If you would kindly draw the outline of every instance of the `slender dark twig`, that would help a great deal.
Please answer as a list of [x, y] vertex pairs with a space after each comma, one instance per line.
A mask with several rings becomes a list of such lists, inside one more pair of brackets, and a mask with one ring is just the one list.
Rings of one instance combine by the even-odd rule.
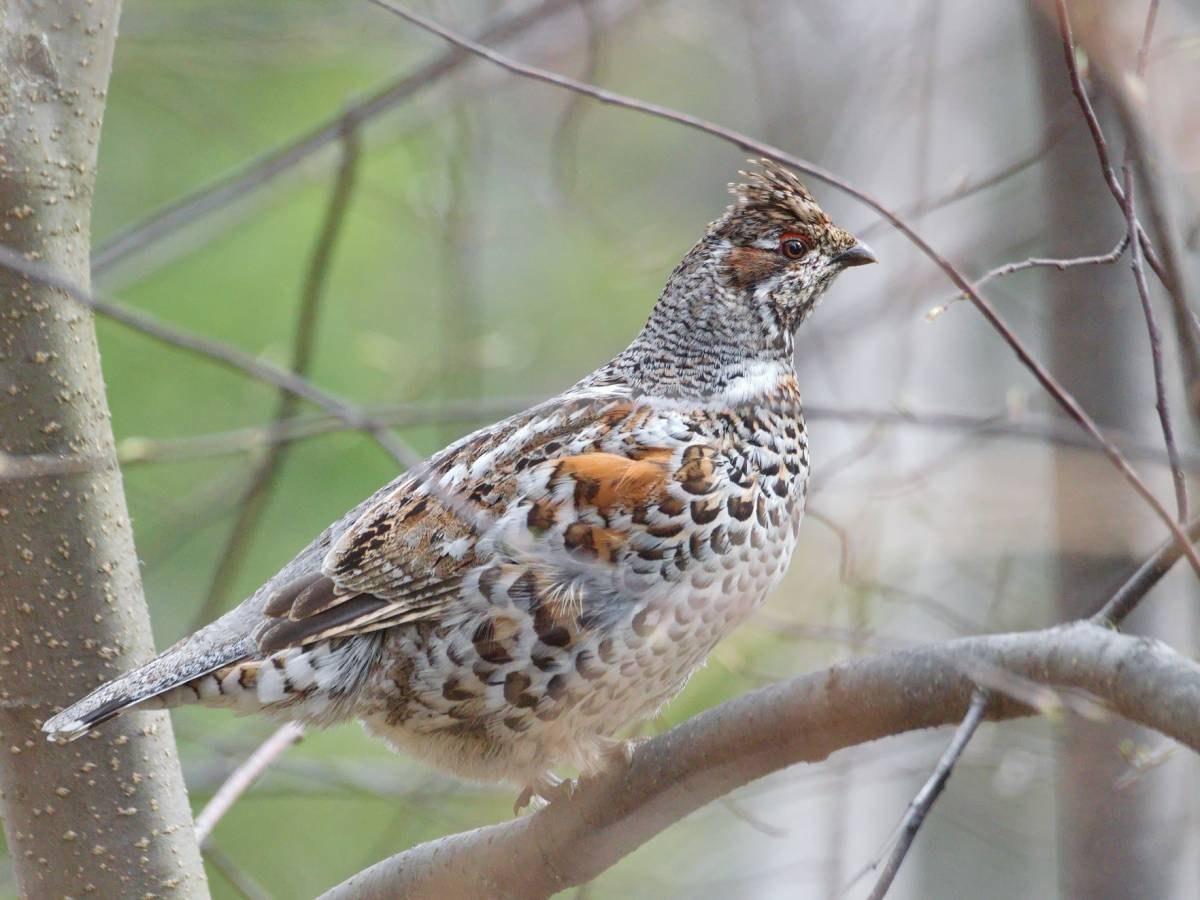
[[[122, 440], [118, 447], [118, 458], [123, 466], [153, 463], [171, 463], [255, 451], [278, 444], [286, 444], [353, 429], [357, 427], [332, 415], [302, 415], [268, 424], [176, 438], [160, 439], [133, 437]], [[390, 427], [439, 425], [506, 416], [545, 398], [539, 397], [501, 397], [427, 404], [412, 403], [372, 408], [365, 413], [374, 424]], [[0, 478], [6, 477], [4, 458], [0, 456]], [[1138, 450], [1143, 454], [1150, 449], [1143, 447]]]
[[[923, 413], [893, 408], [862, 408], [807, 403], [806, 419], [864, 426], [884, 425], [971, 433], [971, 436], [1045, 442], [1098, 452], [1093, 440], [1066, 421], [1044, 415], [1012, 418], [1004, 414], [987, 415], [940, 412]], [[118, 458], [122, 466], [170, 463], [256, 451], [276, 443], [289, 443], [353, 429], [353, 425], [329, 415], [302, 415], [282, 422], [170, 439], [127, 438], [118, 445]], [[490, 420], [508, 415], [544, 399], [540, 397], [501, 397], [430, 404], [403, 404], [369, 408], [364, 412], [374, 424], [391, 427], [419, 426]], [[0, 457], [0, 479], [47, 474], [43, 468], [76, 470], [91, 464], [86, 458], [56, 457]], [[1166, 452], [1157, 444], [1146, 443], [1133, 433], [1110, 430], [1108, 435], [1128, 457], [1167, 465]], [[1200, 454], [1188, 450], [1182, 458], [1189, 471], [1200, 471]]]
[[1176, 497], [1178, 517], [1181, 523], [1189, 518], [1189, 501], [1187, 484], [1180, 458], [1166, 396], [1165, 379], [1161, 334], [1151, 300], [1142, 258], [1140, 242], [1135, 239], [1137, 222], [1132, 163], [1127, 159], [1124, 168], [1124, 202], [1128, 232], [1132, 244], [1131, 255], [1131, 266], [1146, 324], [1149, 338], [1156, 398], [1156, 407], [1165, 446], [1168, 455]]
[[[1096, 623], [1118, 628], [1127, 616], [1132, 612], [1148, 593], [1175, 564], [1182, 556], [1178, 542], [1170, 539], [1142, 564], [1090, 620]], [[1192, 520], [1186, 527], [1186, 532], [1192, 541], [1200, 541], [1200, 518]]]
[[1163, 183], [1162, 160], [1153, 142], [1147, 139], [1143, 110], [1136, 105], [1136, 96], [1128, 91], [1119, 91], [1115, 93], [1127, 143], [1127, 154], [1138, 161], [1138, 174], [1143, 188], [1140, 201], [1146, 210], [1152, 227], [1161, 245], [1163, 264], [1168, 277], [1164, 285], [1171, 303], [1172, 319], [1186, 386], [1187, 406], [1194, 420], [1200, 417], [1200, 330], [1189, 306], [1188, 297], [1194, 292], [1190, 282], [1191, 274], [1184, 262], [1186, 250], [1176, 227], [1170, 207], [1172, 201], [1169, 187]]
[[917, 834], [933, 805], [945, 787], [959, 759], [981, 722], [988, 703], [988, 696], [985, 692], [977, 690], [973, 695], [967, 712], [929, 778], [910, 804], [901, 823], [896, 843], [879, 878], [869, 896], [870, 900], [881, 900], [887, 893]]
[[[1076, 58], [1076, 48], [1065, 0], [1055, 0], [1057, 20], [1064, 51], [1064, 57], [1073, 93], [1080, 107], [1096, 150], [1103, 177], [1117, 203], [1124, 209], [1125, 203], [1124, 192], [1112, 163], [1107, 142], [1093, 106], [1084, 86]], [[1138, 222], [1135, 228], [1146, 260], [1162, 283], [1169, 284], [1169, 277], [1142, 225]]]
[[[927, 202], [918, 202], [900, 211], [904, 218], [918, 219], [994, 187], [1034, 166], [1045, 158], [1062, 139], [1068, 131], [1065, 121], [1058, 121], [1050, 126], [1038, 146], [1025, 155], [990, 174], [976, 180], [966, 182], [934, 199]], [[854, 231], [861, 238], [868, 238], [890, 224], [886, 219], [881, 218]]]
[[[1150, 337], [1156, 395], [1156, 406], [1172, 470], [1179, 520], [1186, 520], [1188, 513], [1187, 487], [1178, 458], [1165, 391], [1161, 346], [1161, 336], [1150, 300], [1142, 262], [1143, 253], [1165, 285], [1170, 282], [1137, 218], [1132, 192], [1131, 162], [1127, 152], [1125, 163], [1125, 185], [1121, 185], [1113, 165], [1104, 133], [1083, 83], [1076, 58], [1074, 39], [1065, 0], [1056, 0], [1056, 14], [1070, 83], [1092, 138], [1102, 173], [1111, 193], [1126, 218], [1128, 235], [1133, 244], [1132, 263], [1134, 275]], [[1149, 9], [1138, 56], [1139, 75], [1143, 71], [1157, 11], [1153, 2]]]
[[[316, 323], [337, 241], [343, 229], [350, 200], [356, 183], [360, 147], [356, 124], [347, 121], [342, 142], [342, 155], [323, 220], [311, 254], [302, 290], [289, 368], [297, 375], [308, 377], [316, 338]], [[214, 617], [238, 576], [250, 547], [253, 534], [261, 520], [290, 444], [280, 442], [267, 445], [265, 454], [256, 467], [211, 579], [205, 598], [193, 617], [191, 630], [196, 630]], [[274, 418], [275, 426], [296, 416], [300, 398], [284, 389], [280, 394]]]
[[414, 451], [384, 428], [371, 421], [361, 410], [303, 378], [229, 345], [202, 337], [111, 301], [97, 293], [87, 291], [45, 266], [4, 245], [0, 245], [0, 265], [21, 273], [34, 280], [59, 289], [83, 306], [165, 343], [248, 375], [260, 381], [290, 392], [325, 410], [354, 428], [368, 433], [399, 463], [410, 468], [421, 461]]
[[[337, 143], [347, 122], [362, 124], [396, 107], [415, 94], [461, 66], [470, 56], [459, 48], [451, 47], [415, 70], [394, 80], [293, 140], [252, 161], [242, 168], [177, 200], [149, 217], [124, 229], [96, 249], [92, 258], [92, 275], [102, 275], [130, 257], [158, 243], [192, 223], [224, 208], [291, 171], [322, 150]], [[563, 10], [592, 0], [545, 0], [527, 10], [490, 22], [480, 32], [480, 41], [501, 42], [515, 38]]]
[[[1186, 521], [1190, 515], [1187, 483], [1180, 462], [1166, 396], [1161, 334], [1151, 301], [1140, 250], [1140, 242], [1135, 241], [1131, 261], [1132, 270], [1146, 322], [1150, 342], [1156, 398], [1156, 406], [1165, 445], [1170, 460], [1180, 522]], [[1127, 142], [1124, 166], [1125, 194], [1124, 210], [1126, 217], [1128, 236], [1132, 239], [1136, 232], [1138, 220], [1134, 195], [1133, 166], [1133, 152], [1137, 141], [1134, 137]], [[1150, 0], [1136, 60], [1135, 72], [1139, 79], [1144, 78], [1150, 46], [1158, 13], [1159, 0]], [[1195, 346], [1181, 334], [1181, 347], [1186, 353]], [[1176, 302], [1178, 292], [1168, 283], [1168, 291]], [[1168, 251], [1168, 270], [1173, 268]]]
[[1172, 532], [1181, 544], [1194, 570], [1200, 575], [1200, 555], [1187, 539], [1180, 525], [1149, 488], [1120, 451], [1104, 434], [1078, 402], [1036, 358], [985, 297], [971, 285], [964, 275], [892, 210], [870, 195], [826, 169], [736, 131], [681, 112], [626, 96], [513, 60], [489, 48], [460, 35], [431, 20], [389, 0], [370, 0], [376, 5], [435, 35], [517, 75], [585, 94], [603, 103], [655, 116], [718, 137], [735, 145], [816, 177], [864, 203], [882, 215], [916, 247], [942, 270], [953, 284], [967, 295], [993, 329], [997, 331], [1023, 364], [1054, 399], [1098, 444], [1125, 479]]
[[227, 881], [232, 889], [244, 900], [270, 900], [271, 895], [255, 880], [219, 848], [211, 844], [202, 849], [202, 855]]
[[[973, 282], [975, 289], [979, 288], [993, 280], [1032, 268], [1047, 267], [1061, 271], [1071, 268], [1096, 265], [1109, 265], [1120, 259], [1129, 243], [1129, 234], [1124, 234], [1113, 249], [1104, 254], [1066, 258], [1048, 258], [1032, 257], [999, 265], [988, 271]], [[945, 312], [952, 304], [967, 299], [966, 295], [960, 292], [948, 300], [932, 308], [926, 316], [931, 319]]]

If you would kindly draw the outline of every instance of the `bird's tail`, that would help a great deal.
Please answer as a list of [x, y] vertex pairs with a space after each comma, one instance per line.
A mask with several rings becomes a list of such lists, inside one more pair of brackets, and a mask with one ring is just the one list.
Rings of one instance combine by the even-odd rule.
[[[43, 723], [42, 729], [52, 741], [71, 741], [81, 736], [94, 727], [135, 706], [165, 708], [191, 702], [212, 702], [217, 706], [225, 696], [220, 688], [230, 675], [244, 682], [246, 677], [238, 673], [249, 654], [245, 641], [232, 642], [207, 648], [199, 653], [193, 636], [177, 644], [147, 663], [105, 684]], [[232, 703], [237, 696], [232, 692], [226, 697]], [[215, 682], [210, 688], [207, 682]]]

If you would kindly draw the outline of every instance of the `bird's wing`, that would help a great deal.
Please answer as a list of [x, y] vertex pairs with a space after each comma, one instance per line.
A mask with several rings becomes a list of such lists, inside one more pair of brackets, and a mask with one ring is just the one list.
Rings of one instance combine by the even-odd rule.
[[556, 554], [611, 563], [615, 554], [628, 544], [628, 529], [646, 529], [647, 516], [637, 512], [667, 501], [668, 485], [686, 488], [685, 479], [702, 475], [705, 463], [693, 452], [683, 460], [685, 445], [695, 437], [681, 427], [661, 427], [652, 411], [619, 394], [605, 393], [598, 396], [565, 396], [462, 439], [365, 510], [332, 546], [320, 570], [282, 586], [266, 601], [264, 622], [255, 636], [263, 652], [445, 616], [462, 592], [464, 579], [503, 546], [514, 562], [527, 554], [508, 547], [515, 530], [521, 534], [511, 544], [537, 544], [533, 554], [544, 563]]

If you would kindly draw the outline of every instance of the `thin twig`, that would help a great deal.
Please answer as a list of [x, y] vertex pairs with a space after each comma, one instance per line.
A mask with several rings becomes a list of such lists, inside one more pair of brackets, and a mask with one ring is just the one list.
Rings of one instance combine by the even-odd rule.
[[[315, 344], [317, 318], [335, 248], [345, 222], [348, 206], [355, 187], [360, 148], [356, 124], [347, 121], [342, 142], [342, 154], [323, 220], [311, 254], [302, 289], [289, 369], [303, 378], [308, 376]], [[238, 576], [250, 547], [253, 534], [261, 520], [290, 444], [279, 442], [268, 445], [264, 456], [255, 469], [210, 581], [206, 595], [193, 617], [191, 630], [196, 630], [214, 617]], [[273, 424], [277, 425], [296, 416], [300, 398], [285, 390], [280, 393]]]
[[[1058, 25], [1064, 53], [1064, 57], [1072, 91], [1079, 105], [1092, 138], [1097, 154], [1103, 178], [1114, 198], [1123, 210], [1125, 206], [1125, 195], [1112, 163], [1107, 142], [1093, 106], [1084, 86], [1076, 58], [1076, 48], [1065, 0], [1055, 0]], [[1145, 258], [1164, 285], [1169, 283], [1168, 275], [1142, 225], [1138, 221], [1136, 230]]]
[[[1130, 173], [1130, 161], [1127, 154], [1125, 186], [1119, 182], [1111, 160], [1103, 130], [1083, 84], [1076, 58], [1074, 40], [1065, 0], [1056, 0], [1056, 11], [1065, 60], [1072, 89], [1092, 137], [1103, 176], [1113, 196], [1126, 217], [1128, 234], [1137, 238], [1132, 258], [1135, 279], [1149, 330], [1154, 368], [1157, 407], [1168, 455], [1171, 459], [1179, 518], [1186, 519], [1188, 505], [1186, 484], [1179, 466], [1165, 393], [1161, 352], [1161, 336], [1156, 323], [1141, 262], [1142, 251], [1166, 285], [1168, 280], [1159, 266], [1154, 266], [1155, 260], [1153, 249], [1138, 220], [1132, 194], [1132, 179]], [[1156, 5], [1151, 3], [1138, 56], [1139, 73], [1143, 68], [1156, 14]]]
[[[122, 440], [118, 446], [118, 458], [123, 466], [182, 462], [253, 451], [257, 452], [278, 444], [287, 444], [353, 429], [357, 427], [332, 415], [303, 415], [268, 424], [184, 437], [161, 439], [132, 437]], [[501, 417], [520, 410], [544, 398], [520, 397], [495, 398], [448, 401], [435, 404], [417, 403], [391, 405], [369, 409], [365, 413], [372, 422], [380, 426], [395, 427], [436, 425]], [[0, 477], [4, 477], [4, 469], [0, 465]]]
[[[904, 218], [916, 220], [996, 186], [1032, 167], [1044, 159], [1069, 131], [1065, 121], [1057, 121], [1049, 127], [1039, 145], [1024, 156], [977, 180], [965, 182], [931, 201], [916, 203], [899, 211]], [[881, 218], [855, 231], [860, 238], [867, 238], [890, 224], [887, 219]]]
[[[1092, 440], [1070, 423], [1056, 417], [965, 414], [946, 412], [921, 412], [891, 408], [830, 406], [809, 402], [804, 413], [809, 421], [828, 421], [850, 426], [882, 425], [969, 433], [972, 437], [1045, 442], [1091, 452], [1100, 452]], [[117, 458], [122, 467], [185, 462], [262, 450], [277, 443], [291, 443], [351, 430], [357, 427], [330, 415], [300, 415], [282, 422], [168, 439], [129, 437], [119, 442]], [[364, 415], [376, 425], [395, 428], [493, 420], [529, 407], [544, 397], [501, 397], [432, 403], [412, 403], [365, 408]], [[88, 456], [62, 455], [16, 456], [0, 456], [0, 480], [41, 476], [65, 472], [94, 471], [113, 462]], [[1169, 462], [1161, 444], [1145, 442], [1136, 434], [1109, 429], [1108, 436], [1130, 458], [1165, 465]], [[1200, 473], [1200, 455], [1191, 449], [1181, 451], [1181, 460], [1187, 471]]]
[[0, 244], [0, 265], [19, 272], [34, 280], [61, 290], [81, 305], [161, 341], [251, 376], [260, 381], [290, 392], [325, 410], [354, 428], [368, 433], [399, 463], [410, 468], [421, 462], [420, 456], [384, 428], [371, 421], [359, 409], [301, 377], [226, 344], [197, 335], [111, 301], [97, 293], [87, 291], [38, 262], [31, 260], [9, 247]]
[[[1032, 416], [1014, 419], [1004, 415], [973, 415], [944, 412], [918, 413], [904, 409], [833, 406], [809, 402], [805, 408], [806, 419], [869, 426], [878, 424], [967, 432], [979, 437], [1044, 441], [1099, 453], [1092, 440], [1072, 425], [1056, 417]], [[289, 443], [353, 429], [353, 425], [328, 415], [305, 415], [277, 423], [169, 439], [129, 437], [118, 444], [118, 458], [122, 466], [173, 463], [260, 450], [275, 443]], [[391, 427], [419, 426], [493, 419], [527, 408], [544, 397], [505, 397], [490, 399], [471, 399], [432, 404], [415, 403], [366, 408], [365, 413], [374, 424]], [[1108, 436], [1130, 457], [1166, 465], [1167, 457], [1160, 445], [1144, 442], [1135, 434], [1110, 429]], [[24, 457], [9, 460], [15, 471], [44, 474], [37, 466], [42, 463], [52, 468], [81, 468], [84, 462], [76, 458], [45, 457], [34, 460]], [[1200, 456], [1189, 450], [1183, 457], [1188, 470], [1200, 470]], [[0, 478], [5, 477], [4, 463], [0, 462]]]
[[[1182, 555], [1178, 542], [1169, 540], [1141, 565], [1092, 618], [1091, 621], [1113, 627], [1119, 627], [1127, 616], [1131, 613], [1147, 594], [1175, 564]], [[1200, 541], [1200, 517], [1187, 524], [1186, 531], [1191, 541]]]
[[[394, 80], [289, 142], [252, 161], [242, 168], [175, 201], [157, 212], [117, 233], [93, 252], [92, 272], [95, 277], [107, 272], [128, 258], [158, 243], [192, 223], [232, 204], [294, 169], [325, 148], [339, 142], [346, 122], [362, 124], [388, 111], [461, 66], [470, 57], [460, 49], [452, 47], [415, 70]], [[502, 42], [515, 38], [566, 8], [593, 0], [546, 0], [526, 11], [490, 22], [479, 33], [481, 41]]]
[[[1177, 503], [1178, 518], [1182, 522], [1190, 518], [1188, 489], [1179, 457], [1166, 396], [1161, 334], [1151, 301], [1142, 259], [1140, 242], [1135, 240], [1130, 262], [1146, 323], [1150, 342], [1157, 410], [1164, 442], [1170, 462]], [[1133, 152], [1136, 141], [1132, 139], [1127, 142], [1124, 164], [1124, 183], [1125, 195], [1123, 208], [1126, 218], [1128, 236], [1132, 239], [1138, 226], [1133, 176]], [[1150, 0], [1136, 60], [1135, 71], [1139, 79], [1144, 78], [1148, 55], [1158, 11], [1158, 0]], [[1186, 340], [1181, 340], [1185, 353], [1188, 348]], [[1169, 294], [1175, 294], [1168, 283]]]
[[516, 61], [446, 28], [438, 23], [389, 0], [370, 0], [376, 5], [435, 35], [517, 75], [585, 94], [603, 103], [655, 116], [720, 138], [737, 146], [816, 177], [864, 203], [888, 219], [907, 239], [944, 272], [952, 283], [967, 295], [986, 320], [1011, 348], [1021, 362], [1054, 399], [1097, 443], [1125, 479], [1171, 531], [1181, 544], [1194, 570], [1200, 575], [1200, 555], [1187, 539], [1180, 525], [1149, 488], [1120, 451], [1106, 436], [1079, 403], [1036, 358], [985, 297], [971, 285], [964, 275], [892, 210], [870, 195], [826, 169], [736, 131], [681, 112], [626, 96]]
[[1183, 253], [1167, 207], [1169, 202], [1161, 184], [1161, 165], [1153, 141], [1146, 139], [1146, 96], [1144, 78], [1159, 7], [1159, 0], [1149, 0], [1141, 41], [1138, 48], [1133, 78], [1110, 79], [1120, 121], [1126, 137], [1125, 161], [1137, 160], [1144, 190], [1144, 204], [1161, 246], [1163, 268], [1166, 276], [1162, 281], [1169, 297], [1180, 357], [1184, 370], [1188, 408], [1194, 419], [1200, 414], [1200, 338], [1188, 304], [1188, 271], [1179, 263]]
[[273, 762], [286, 750], [302, 738], [304, 730], [303, 726], [295, 722], [289, 722], [281, 727], [257, 748], [229, 777], [218, 789], [195, 819], [196, 841], [203, 847], [218, 823], [242, 795], [246, 793]]
[[918, 832], [934, 803], [942, 792], [964, 750], [981, 722], [988, 703], [988, 694], [978, 690], [973, 694], [967, 712], [929, 778], [910, 804], [900, 825], [897, 840], [885, 867], [869, 896], [870, 900], [881, 900], [886, 895]]
[[[1050, 258], [1032, 257], [999, 265], [989, 270], [972, 283], [976, 289], [996, 279], [1033, 268], [1047, 267], [1062, 271], [1067, 269], [1087, 266], [1112, 264], [1119, 260], [1129, 243], [1129, 235], [1124, 233], [1113, 249], [1104, 254], [1066, 258]], [[960, 292], [929, 310], [925, 317], [931, 320], [941, 315], [953, 304], [968, 299], [964, 293]]]
[[203, 857], [224, 877], [232, 889], [244, 900], [270, 900], [271, 895], [254, 878], [218, 847], [210, 843], [202, 852]]
[[1117, 91], [1115, 95], [1119, 104], [1118, 108], [1127, 140], [1127, 154], [1137, 160], [1143, 189], [1141, 202], [1148, 212], [1150, 223], [1161, 244], [1162, 261], [1169, 279], [1163, 283], [1171, 303], [1172, 318], [1185, 378], [1187, 406], [1194, 420], [1200, 417], [1200, 331], [1187, 299], [1192, 290], [1189, 283], [1190, 273], [1181, 260], [1187, 255], [1173, 222], [1173, 215], [1169, 209], [1170, 199], [1163, 183], [1162, 165], [1152, 141], [1146, 139], [1143, 112], [1137, 108], [1130, 93]]
[[1124, 168], [1124, 204], [1129, 237], [1132, 241], [1131, 256], [1131, 266], [1149, 337], [1156, 399], [1156, 408], [1173, 479], [1179, 520], [1184, 523], [1189, 517], [1189, 500], [1186, 480], [1180, 460], [1166, 394], [1164, 366], [1162, 348], [1162, 337], [1151, 300], [1143, 263], [1140, 242], [1132, 238], [1136, 234], [1137, 222], [1132, 163], [1127, 159]]

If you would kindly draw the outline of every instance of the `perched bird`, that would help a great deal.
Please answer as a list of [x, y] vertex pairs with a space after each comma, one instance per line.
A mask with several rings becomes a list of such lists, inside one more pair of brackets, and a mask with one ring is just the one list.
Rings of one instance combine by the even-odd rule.
[[870, 250], [832, 222], [793, 173], [763, 160], [732, 192], [736, 199], [675, 268], [641, 333], [624, 351], [561, 395], [465, 437], [381, 489], [337, 521], [241, 605], [147, 663], [96, 690], [42, 725], [52, 739], [71, 740], [128, 708], [202, 703], [322, 726], [354, 717], [396, 748], [464, 777], [523, 785], [523, 796], [556, 796], [556, 765], [594, 772], [624, 745], [614, 737], [625, 725], [652, 715], [679, 691], [716, 645], [756, 608], [784, 573], [795, 545], [806, 496], [810, 457], [793, 360], [793, 334], [840, 271], [876, 261]]

